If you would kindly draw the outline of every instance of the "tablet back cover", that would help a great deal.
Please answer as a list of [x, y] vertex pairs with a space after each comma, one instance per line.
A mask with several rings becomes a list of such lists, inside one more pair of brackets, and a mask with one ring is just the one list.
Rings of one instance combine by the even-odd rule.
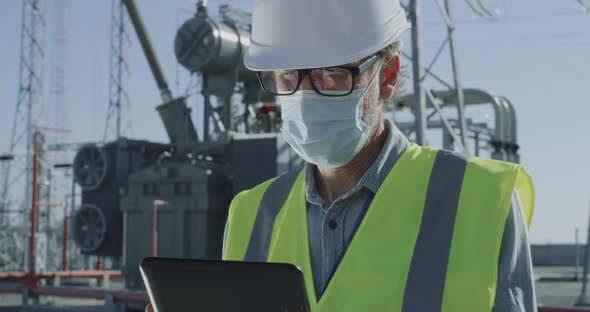
[[206, 311], [233, 312], [237, 311], [276, 312], [308, 312], [309, 309], [302, 272], [296, 266], [289, 264], [238, 262], [234, 261], [202, 260], [148, 257], [141, 262], [140, 269], [151, 300], [155, 307], [157, 312], [193, 312]]

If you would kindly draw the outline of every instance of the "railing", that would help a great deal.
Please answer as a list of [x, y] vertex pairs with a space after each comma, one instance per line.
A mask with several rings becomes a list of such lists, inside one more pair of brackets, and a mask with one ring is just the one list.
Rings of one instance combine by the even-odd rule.
[[53, 278], [57, 277], [62, 278], [89, 278], [112, 277], [122, 277], [122, 272], [113, 270], [70, 270], [66, 271], [59, 271], [39, 272], [32, 274], [25, 272], [0, 272], [0, 280], [7, 279], [25, 279], [29, 276], [33, 276], [38, 279]]
[[[52, 296], [76, 298], [84, 298], [102, 300], [100, 299], [108, 300], [112, 302], [120, 302], [140, 304], [146, 304], [150, 301], [146, 292], [139, 291], [119, 290], [113, 290], [93, 288], [83, 287], [62, 287], [40, 286], [28, 286], [23, 283], [13, 283], [9, 284], [0, 284], [0, 293], [21, 293], [27, 289], [29, 295], [44, 296]], [[542, 312], [590, 312], [590, 308], [568, 308], [546, 307], [540, 307], [537, 311]]]

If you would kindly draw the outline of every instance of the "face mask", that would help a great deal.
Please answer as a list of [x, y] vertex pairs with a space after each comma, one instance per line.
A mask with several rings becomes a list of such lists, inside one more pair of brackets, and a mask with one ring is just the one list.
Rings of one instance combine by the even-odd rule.
[[330, 97], [321, 95], [312, 90], [300, 90], [292, 95], [276, 97], [281, 108], [281, 114], [283, 122], [281, 132], [283, 137], [298, 154], [301, 158], [310, 163], [323, 167], [339, 167], [349, 163], [365, 144], [373, 127], [377, 123], [374, 115], [372, 125], [368, 125], [362, 120], [364, 97], [375, 79], [376, 73], [366, 88], [353, 90], [350, 95], [339, 97]]

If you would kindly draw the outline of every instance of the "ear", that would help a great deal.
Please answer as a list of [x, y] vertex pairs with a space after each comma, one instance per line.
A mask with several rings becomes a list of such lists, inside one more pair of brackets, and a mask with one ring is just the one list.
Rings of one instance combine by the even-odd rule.
[[396, 54], [392, 57], [389, 56], [385, 57], [381, 77], [380, 100], [384, 101], [388, 101], [393, 97], [397, 84], [399, 76], [400, 68], [400, 59], [399, 54]]

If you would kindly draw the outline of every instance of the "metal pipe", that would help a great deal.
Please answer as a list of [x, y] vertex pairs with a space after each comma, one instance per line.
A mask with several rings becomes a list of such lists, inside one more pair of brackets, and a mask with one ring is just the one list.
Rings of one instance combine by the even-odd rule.
[[505, 101], [503, 97], [500, 97], [500, 102], [503, 108], [503, 112], [504, 114], [503, 118], [505, 121], [505, 138], [503, 148], [506, 154], [506, 160], [510, 162], [517, 162], [515, 153], [512, 152], [512, 147], [511, 145], [516, 143], [513, 135], [514, 131], [513, 126], [515, 125], [511, 122], [512, 114], [512, 107]]
[[508, 142], [515, 145], [513, 150], [510, 150], [511, 160], [512, 162], [519, 163], [520, 159], [518, 152], [517, 120], [516, 111], [514, 107], [510, 101], [505, 97], [501, 97], [501, 99], [504, 104], [506, 111], [506, 117], [507, 119], [506, 123], [510, 125], [510, 131], [506, 134]]
[[415, 131], [416, 133], [416, 143], [420, 145], [426, 145], [426, 130], [425, 107], [425, 93], [421, 79], [423, 75], [423, 70], [421, 62], [420, 47], [421, 42], [420, 15], [420, 8], [421, 0], [411, 0], [409, 5], [410, 9], [410, 17], [412, 26], [411, 30], [412, 38], [412, 53], [413, 67], [414, 93], [415, 97], [414, 106], [414, 112], [416, 127]]
[[[585, 248], [584, 259], [583, 271], [582, 276], [582, 289], [580, 295], [576, 301], [576, 305], [587, 305], [586, 294], [587, 283], [588, 267], [588, 263], [590, 256], [590, 212], [589, 215], [589, 219], [587, 231], [587, 240]], [[590, 204], [589, 207], [590, 209]]]
[[579, 237], [578, 233], [579, 229], [578, 227], [575, 227], [575, 268], [574, 277], [575, 281], [578, 281], [579, 279]]
[[134, 0], [123, 0], [129, 14], [131, 20], [134, 27], [143, 50], [157, 85], [160, 91], [163, 102], [168, 102], [172, 100], [172, 96], [164, 76], [147, 32], [145, 29], [143, 22], [136, 4]]
[[0, 286], [0, 293], [20, 293], [24, 290], [28, 290], [29, 293], [38, 296], [52, 296], [78, 298], [88, 298], [101, 300], [110, 295], [114, 301], [131, 303], [146, 304], [149, 302], [149, 297], [147, 293], [142, 291], [116, 290], [101, 289], [91, 288], [71, 287], [33, 286], [29, 286], [19, 283], [6, 284], [2, 283]]
[[146, 292], [121, 290], [114, 290], [98, 289], [74, 287], [59, 287], [41, 286], [39, 287], [33, 287], [30, 289], [32, 294], [38, 295], [67, 297], [80, 298], [104, 299], [108, 295], [112, 296], [113, 300], [119, 301], [148, 304], [149, 298]]
[[475, 148], [474, 146], [475, 152], [475, 156], [478, 157], [480, 156], [480, 148], [479, 144], [480, 140], [479, 136], [480, 136], [479, 132], [476, 132], [475, 135], [474, 142]]
[[202, 77], [202, 81], [203, 109], [204, 114], [203, 115], [203, 141], [207, 144], [210, 140], [210, 127], [211, 105], [210, 95], [207, 90], [208, 90], [208, 76], [205, 72]]
[[71, 205], [69, 211], [67, 205], [64, 206], [64, 237], [63, 242], [62, 269], [67, 271], [68, 267], [68, 251], [69, 231], [68, 233], [70, 211], [73, 211], [75, 203], [75, 181], [74, 176], [72, 170], [72, 177], [71, 200]]
[[[80, 298], [89, 298], [101, 300], [110, 295], [114, 301], [131, 303], [146, 304], [150, 301], [147, 292], [140, 291], [118, 290], [114, 290], [73, 287], [59, 287], [43, 286], [41, 287], [29, 287], [31, 293], [37, 295]], [[0, 293], [21, 293], [26, 286], [18, 283], [7, 284], [5, 283], [0, 283]], [[580, 308], [573, 308], [539, 307], [537, 312], [588, 312], [590, 309]]]
[[64, 232], [62, 252], [62, 268], [63, 270], [67, 270], [68, 262], [68, 225], [69, 218], [67, 214], [64, 217]]
[[166, 201], [157, 199], [153, 201], [152, 220], [152, 247], [151, 254], [154, 258], [155, 257], [157, 256], [158, 244], [158, 207], [161, 206], [166, 205], [169, 203]]
[[[494, 110], [495, 120], [495, 131], [494, 140], [498, 142], [502, 143], [506, 141], [506, 128], [505, 123], [506, 121], [504, 117], [505, 115], [504, 113], [505, 109], [504, 105], [501, 103], [501, 99], [494, 95], [491, 99], [491, 103]], [[500, 148], [499, 150], [495, 150], [492, 154], [492, 158], [500, 160], [506, 160], [506, 154], [504, 149]]]
[[157, 214], [158, 206], [155, 200], [153, 204], [152, 217], [152, 237], [151, 256], [153, 257], [157, 257], [157, 252], [158, 232], [158, 218]]
[[221, 99], [223, 102], [223, 113], [222, 120], [225, 126], [226, 131], [230, 131], [234, 129], [232, 114], [231, 92], [230, 94], [226, 94], [224, 95], [218, 96], [218, 101]]

